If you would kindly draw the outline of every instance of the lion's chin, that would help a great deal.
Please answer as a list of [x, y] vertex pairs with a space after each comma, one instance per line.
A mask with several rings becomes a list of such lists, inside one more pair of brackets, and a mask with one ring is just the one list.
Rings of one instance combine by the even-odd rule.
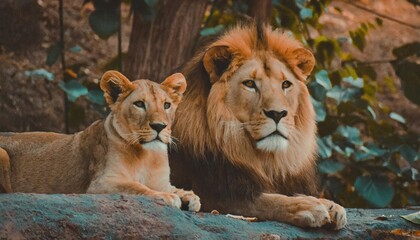
[[143, 148], [147, 149], [148, 150], [159, 151], [157, 152], [165, 151], [166, 153], [167, 149], [167, 144], [166, 144], [160, 140], [156, 139], [155, 140], [145, 143], [142, 144]]
[[277, 135], [271, 135], [273, 136], [269, 136], [261, 140], [257, 141], [256, 146], [259, 150], [267, 152], [274, 152], [283, 151], [287, 149], [288, 145], [288, 140], [281, 136]]

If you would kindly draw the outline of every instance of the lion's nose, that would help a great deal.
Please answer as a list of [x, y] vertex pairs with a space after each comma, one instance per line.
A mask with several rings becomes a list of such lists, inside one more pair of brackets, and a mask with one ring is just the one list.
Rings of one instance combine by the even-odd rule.
[[157, 131], [157, 133], [161, 132], [167, 125], [163, 123], [150, 123], [150, 125], [149, 123], [150, 127], [156, 131]]
[[282, 112], [275, 111], [271, 110], [273, 111], [268, 111], [264, 110], [265, 115], [270, 118], [273, 119], [276, 124], [278, 124], [281, 119], [286, 116], [288, 112], [286, 110], [280, 111]]

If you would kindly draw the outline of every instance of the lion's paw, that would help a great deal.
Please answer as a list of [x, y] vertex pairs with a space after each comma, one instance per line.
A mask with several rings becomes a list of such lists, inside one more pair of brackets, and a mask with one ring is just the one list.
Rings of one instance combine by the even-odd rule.
[[325, 199], [319, 199], [323, 205], [327, 208], [331, 221], [331, 223], [335, 229], [339, 229], [343, 228], [346, 224], [347, 223], [346, 210], [341, 206], [337, 204], [332, 201]]
[[152, 198], [162, 201], [166, 204], [173, 207], [180, 208], [181, 208], [181, 200], [179, 196], [175, 194], [162, 192], [158, 192], [151, 195]]
[[200, 210], [201, 206], [200, 198], [191, 191], [185, 191], [185, 193], [181, 198], [182, 202], [187, 203], [188, 203], [188, 210], [191, 211], [197, 212]]
[[313, 202], [306, 200], [301, 202], [297, 202], [297, 210], [293, 215], [292, 219], [292, 223], [298, 226], [303, 227], [320, 227], [330, 222], [330, 217], [328, 212], [325, 206], [316, 201]]
[[314, 197], [308, 196], [300, 196], [295, 198], [295, 203], [292, 209], [292, 223], [298, 226], [303, 227], [319, 227], [332, 225], [336, 229], [340, 229], [344, 227], [347, 222], [346, 213], [345, 209], [341, 206], [331, 201], [324, 199], [319, 199]]

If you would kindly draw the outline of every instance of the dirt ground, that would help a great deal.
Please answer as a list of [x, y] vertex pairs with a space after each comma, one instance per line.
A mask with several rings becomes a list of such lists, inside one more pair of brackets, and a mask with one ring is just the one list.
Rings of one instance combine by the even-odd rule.
[[[49, 68], [45, 63], [48, 50], [59, 40], [59, 28], [58, 1], [38, 0], [36, 6], [29, 6], [33, 11], [26, 16], [19, 35], [11, 35], [17, 30], [12, 28], [2, 34], [7, 34], [11, 43], [8, 48], [4, 43], [0, 50], [0, 131], [53, 131], [64, 132], [64, 93], [58, 86], [58, 82], [62, 79], [61, 68], [59, 61]], [[78, 45], [82, 48], [78, 53], [66, 51], [67, 66], [73, 69], [88, 82], [97, 83], [103, 71], [103, 67], [117, 54], [117, 36], [112, 36], [107, 40], [103, 40], [96, 36], [88, 25], [86, 12], [82, 11], [82, 0], [77, 1], [65, 1], [64, 11], [65, 43], [66, 49]], [[362, 52], [349, 45], [348, 48], [354, 56], [364, 61], [389, 59], [393, 58], [391, 51], [394, 47], [420, 39], [420, 30], [407, 27], [397, 23], [384, 19], [383, 26], [369, 32], [366, 49]], [[325, 24], [324, 34], [337, 37], [347, 35], [348, 30], [357, 28], [361, 22], [369, 21], [373, 22], [376, 16], [372, 14], [350, 5], [344, 1], [333, 1], [326, 14], [319, 20]], [[390, 64], [375, 64], [381, 82], [384, 76], [393, 76], [398, 89], [398, 94], [390, 94], [388, 90], [378, 95], [378, 99], [406, 118], [410, 128], [420, 134], [420, 125], [416, 123], [420, 115], [419, 106], [412, 103], [403, 95], [400, 89], [400, 82], [396, 76]], [[361, 0], [355, 2], [376, 11], [420, 27], [420, 9], [415, 7], [404, 0]], [[88, 103], [83, 97], [76, 101], [84, 110], [84, 120], [77, 126], [70, 127], [70, 132], [81, 130], [94, 121], [104, 117], [99, 111]], [[131, 25], [128, 8], [126, 5], [123, 9], [123, 51], [127, 51]], [[43, 68], [55, 74], [53, 81], [25, 76], [24, 71]], [[20, 15], [23, 8], [17, 9], [2, 9], [5, 3], [13, 0], [4, 0], [0, 5], [0, 10], [11, 15]], [[23, 42], [18, 49], [11, 49], [19, 42]], [[0, 21], [10, 21], [4, 18], [8, 15], [2, 14]], [[342, 13], [337, 12], [333, 7], [341, 7]]]

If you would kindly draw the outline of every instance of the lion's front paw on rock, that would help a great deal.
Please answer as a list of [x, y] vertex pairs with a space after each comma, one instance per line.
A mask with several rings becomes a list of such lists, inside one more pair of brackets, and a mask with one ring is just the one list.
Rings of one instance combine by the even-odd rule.
[[327, 208], [331, 221], [332, 227], [335, 229], [341, 229], [347, 224], [347, 220], [346, 211], [343, 207], [329, 200], [325, 199], [320, 199], [321, 203]]
[[182, 202], [184, 203], [188, 203], [188, 210], [191, 211], [197, 212], [200, 210], [201, 206], [200, 198], [192, 192], [188, 191], [186, 194], [181, 197]]
[[181, 206], [181, 200], [178, 195], [170, 193], [158, 192], [159, 193], [154, 193], [151, 197], [158, 200], [162, 201], [166, 204], [173, 207], [180, 208]]
[[323, 205], [319, 203], [315, 202], [311, 204], [305, 203], [307, 204], [302, 204], [299, 208], [300, 210], [293, 214], [292, 221], [293, 224], [302, 227], [321, 227], [331, 222], [330, 216], [327, 210], [324, 205]]

